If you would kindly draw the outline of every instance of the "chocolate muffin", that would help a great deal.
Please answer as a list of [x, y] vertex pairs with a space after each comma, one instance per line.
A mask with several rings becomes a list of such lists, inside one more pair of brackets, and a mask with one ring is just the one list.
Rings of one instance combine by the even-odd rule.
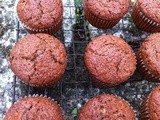
[[18, 0], [17, 3], [16, 10], [17, 8], [17, 15], [19, 20], [23, 25], [26, 29], [27, 27], [28, 32], [33, 33], [45, 33], [52, 34], [57, 32], [60, 28], [62, 24], [63, 15], [63, 11], [62, 0]]
[[159, 86], [155, 88], [148, 96], [143, 102], [141, 108], [140, 113], [141, 111], [141, 119], [144, 120], [160, 120], [160, 86]]
[[137, 54], [138, 69], [141, 74], [144, 78], [145, 79], [152, 82], [160, 82], [160, 54], [159, 55], [160, 51], [160, 33], [155, 33], [157, 34], [153, 34], [149, 36], [149, 37], [145, 39], [141, 45], [141, 46]]
[[18, 102], [11, 106], [11, 107], [7, 112], [5, 116], [4, 120], [63, 120], [62, 111], [58, 104], [51, 100], [47, 98], [42, 97], [38, 97], [34, 96], [33, 97], [29, 97], [20, 99]]
[[129, 103], [124, 100], [119, 98], [119, 97], [113, 95], [105, 94], [101, 94], [103, 95], [99, 95], [89, 100], [84, 106], [81, 110], [79, 116], [78, 120], [136, 120], [135, 114], [131, 107], [130, 107]]
[[128, 80], [130, 77], [134, 72], [136, 68], [136, 62], [134, 54], [131, 48], [123, 39], [116, 37], [112, 35], [100, 35], [102, 36], [95, 37], [88, 45], [85, 52], [85, 56], [84, 59], [86, 67], [94, 82], [97, 83], [99, 84], [97, 85], [108, 86], [115, 86]]
[[84, 1], [85, 15], [86, 19], [90, 22], [89, 23], [98, 28], [102, 29], [106, 29], [111, 28], [119, 22], [122, 17], [126, 14], [129, 8], [130, 2], [130, 0], [99, 0], [86, 0]]
[[133, 21], [138, 28], [144, 31], [149, 32], [159, 32], [160, 30], [160, 0], [137, 0], [137, 1], [133, 9], [132, 15]]
[[63, 44], [56, 38], [46, 34], [38, 33], [40, 34], [34, 34], [28, 35], [20, 40], [13, 48], [11, 51], [10, 56], [10, 66], [14, 73], [24, 82], [33, 86], [40, 87], [51, 85], [57, 83], [64, 73], [66, 66], [66, 52]]

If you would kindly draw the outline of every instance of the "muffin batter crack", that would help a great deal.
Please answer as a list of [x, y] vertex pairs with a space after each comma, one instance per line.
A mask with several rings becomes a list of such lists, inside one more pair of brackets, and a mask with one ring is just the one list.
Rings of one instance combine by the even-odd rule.
[[124, 59], [122, 58], [121, 58], [115, 67], [116, 67], [116, 75], [119, 76], [120, 67], [121, 61]]
[[28, 109], [26, 106], [25, 110], [21, 116], [21, 119], [27, 119], [25, 120], [29, 119], [27, 115], [25, 114], [29, 113], [30, 113], [30, 112], [33, 107], [32, 103], [29, 107]]
[[[44, 52], [40, 53], [41, 55], [45, 53], [45, 52], [49, 52], [51, 56], [55, 63], [59, 63], [61, 65], [65, 64], [64, 63], [58, 60], [54, 54], [53, 52], [55, 52], [50, 49], [46, 48], [43, 50], [42, 51]], [[42, 41], [46, 43], [47, 45], [47, 41], [44, 39], [36, 35], [37, 38]], [[35, 54], [36, 58], [38, 56], [36, 55], [40, 56], [38, 55], [40, 54]], [[38, 53], [38, 50], [35, 52]], [[55, 49], [57, 49], [56, 47]], [[41, 50], [40, 49], [40, 51], [41, 51]]]
[[[44, 13], [43, 9], [42, 2], [43, 1], [39, 0], [38, 6], [40, 7], [38, 7], [41, 13], [42, 14], [38, 14], [40, 15], [39, 19], [41, 19]], [[40, 24], [43, 25], [42, 21], [40, 21]]]

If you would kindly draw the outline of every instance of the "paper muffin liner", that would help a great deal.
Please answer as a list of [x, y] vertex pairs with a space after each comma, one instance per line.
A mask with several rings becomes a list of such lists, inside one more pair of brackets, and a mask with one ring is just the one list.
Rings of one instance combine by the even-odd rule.
[[44, 33], [52, 35], [59, 31], [62, 25], [63, 19], [63, 14], [62, 16], [57, 23], [56, 21], [55, 24], [52, 26], [48, 28], [40, 29], [31, 28], [21, 21], [17, 13], [17, 7], [19, 0], [16, 0], [15, 5], [15, 12], [17, 20], [21, 23], [24, 28], [31, 34], [40, 33]]
[[19, 81], [23, 83], [22, 84], [28, 85], [32, 87], [42, 88], [47, 87], [53, 87], [57, 85], [61, 80], [62, 77], [60, 77], [60, 79], [54, 82], [51, 82], [47, 84], [38, 85], [29, 83], [24, 81], [24, 80], [21, 79], [16, 75], [17, 76]]
[[107, 88], [117, 86], [119, 84], [111, 85], [110, 85], [104, 82], [97, 79], [92, 75], [90, 74], [91, 79], [93, 84], [94, 85], [100, 88], [102, 88], [109, 87]]
[[146, 99], [142, 102], [140, 110], [141, 118], [141, 120], [151, 120], [149, 114], [149, 100], [151, 93], [146, 97], [148, 98], [144, 98]]
[[134, 7], [132, 13], [132, 17], [133, 21], [138, 28], [144, 31], [153, 33], [154, 32], [159, 32], [160, 30], [160, 24], [150, 19], [146, 16], [144, 16], [146, 15], [142, 13], [144, 12], [141, 12], [140, 8], [139, 10], [138, 2], [137, 2]]
[[85, 15], [86, 19], [90, 22], [89, 23], [96, 27], [100, 29], [107, 29], [111, 28], [117, 24], [120, 20], [121, 19], [113, 20], [107, 20], [101, 19], [98, 17], [90, 13], [89, 10], [85, 9]]
[[110, 86], [104, 82], [101, 81], [95, 78], [93, 75], [89, 74], [91, 78], [93, 85], [97, 86], [98, 87], [103, 87], [101, 88], [106, 87], [112, 87]]
[[160, 78], [157, 77], [149, 71], [149, 70], [146, 66], [141, 55], [141, 54], [140, 50], [137, 55], [137, 67], [139, 71], [142, 76], [142, 77], [151, 82], [160, 82]]
[[105, 88], [108, 87], [108, 88], [117, 86], [128, 82], [128, 80], [122, 82], [117, 84], [116, 83], [111, 85], [108, 84], [104, 82], [97, 79], [90, 75], [93, 83], [94, 85], [101, 88]]
[[[41, 29], [33, 29], [26, 25], [22, 22], [19, 20], [24, 27], [25, 27], [28, 32], [32, 34], [39, 33], [46, 33], [52, 35], [59, 31], [62, 25], [63, 17], [58, 21], [58, 22], [54, 24], [55, 25], [49, 28]], [[18, 19], [19, 19], [19, 18], [18, 17]]]
[[28, 85], [30, 86], [39, 88], [50, 87], [56, 86], [60, 81], [61, 80], [57, 80], [56, 82], [45, 84], [39, 85], [28, 83], [20, 79], [19, 79], [23, 84]]
[[99, 80], [100, 79], [95, 78], [95, 76], [90, 72], [89, 71], [87, 67], [86, 65], [87, 71], [90, 77], [93, 84], [94, 85], [101, 88], [106, 87], [112, 87], [114, 86], [109, 86], [108, 84], [104, 82]]
[[90, 75], [93, 85], [94, 85], [100, 88], [104, 88], [108, 87], [108, 88], [117, 86], [122, 84], [126, 82], [127, 82], [127, 80], [117, 84], [117, 83], [110, 85], [109, 84], [102, 81], [94, 77], [95, 76], [90, 73], [89, 74]]

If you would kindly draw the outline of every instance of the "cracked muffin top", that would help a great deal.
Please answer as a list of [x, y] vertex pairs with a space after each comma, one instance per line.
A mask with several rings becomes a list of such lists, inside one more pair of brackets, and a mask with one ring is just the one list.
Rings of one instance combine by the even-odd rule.
[[81, 110], [79, 116], [78, 120], [136, 120], [135, 114], [134, 112], [128, 103], [124, 100], [123, 100], [116, 96], [107, 94], [101, 94], [103, 95], [99, 95], [89, 100], [84, 106]]
[[47, 98], [41, 97], [29, 97], [21, 99], [18, 102], [11, 106], [11, 107], [6, 114], [4, 120], [63, 120], [62, 111], [58, 104]]
[[124, 13], [125, 15], [127, 11], [128, 11], [130, 3], [130, 0], [85, 0], [85, 9], [91, 13], [92, 14], [96, 16], [101, 18], [102, 19], [110, 20], [121, 19], [119, 18], [123, 17]]
[[51, 27], [58, 23], [62, 18], [63, 12], [62, 0], [19, 0], [17, 4], [17, 13], [18, 17], [23, 24], [27, 27], [31, 28], [32, 29], [46, 29]]
[[139, 52], [141, 55], [144, 63], [147, 68], [152, 74], [159, 78], [160, 76], [160, 33], [155, 33], [157, 34], [153, 34], [148, 37], [143, 41], [139, 50]]
[[143, 13], [144, 14], [150, 19], [154, 21], [155, 22], [160, 23], [160, 0], [137, 0], [137, 2], [138, 6]]
[[10, 66], [14, 73], [24, 82], [34, 86], [47, 86], [55, 83], [61, 78], [64, 73], [66, 66], [66, 52], [63, 44], [56, 38], [52, 36], [45, 34], [30, 34], [32, 35], [28, 35], [20, 40], [12, 49], [10, 55]]
[[134, 72], [136, 68], [136, 62], [134, 54], [131, 48], [125, 41], [120, 38], [116, 37], [112, 35], [100, 35], [102, 36], [95, 37], [88, 45], [85, 52], [85, 64], [87, 68], [87, 69], [92, 77], [96, 82], [101, 83], [106, 86], [114, 86], [119, 84], [129, 79], [129, 78]]

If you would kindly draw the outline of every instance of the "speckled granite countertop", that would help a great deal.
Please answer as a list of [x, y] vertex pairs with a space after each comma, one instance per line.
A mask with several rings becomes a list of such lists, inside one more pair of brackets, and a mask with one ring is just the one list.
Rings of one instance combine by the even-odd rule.
[[10, 69], [9, 66], [8, 59], [9, 51], [14, 43], [15, 43], [16, 35], [16, 28], [15, 30], [16, 24], [15, 17], [13, 9], [14, 7], [14, 0], [0, 0], [0, 120], [2, 120], [2, 117], [3, 115], [10, 106], [11, 104], [12, 94], [12, 90], [13, 74]]
[[[89, 24], [86, 24], [78, 17], [80, 13], [83, 17], [83, 11], [81, 14], [81, 8], [77, 7], [78, 9], [68, 7], [64, 7], [64, 17], [63, 32], [59, 32], [59, 36], [63, 36], [63, 41], [67, 49], [68, 54], [68, 67], [65, 75], [61, 82], [57, 87], [49, 88], [45, 89], [45, 93], [43, 92], [37, 92], [41, 94], [46, 94], [56, 99], [57, 98], [53, 96], [61, 97], [61, 100], [57, 99], [57, 100], [61, 105], [65, 112], [65, 118], [71, 120], [76, 118], [77, 112], [83, 105], [88, 99], [98, 94], [105, 93], [112, 93], [122, 97], [126, 100], [130, 102], [137, 114], [138, 118], [139, 118], [138, 110], [141, 102], [144, 98], [151, 90], [156, 84], [152, 83], [148, 83], [147, 81], [142, 81], [140, 76], [137, 71], [134, 76], [126, 83], [116, 87], [112, 88], [99, 88], [92, 85], [88, 77], [88, 75], [84, 66], [83, 59], [83, 53], [88, 41], [87, 40], [97, 35], [105, 33], [113, 34], [121, 37], [125, 39], [132, 47], [136, 52], [141, 40], [147, 37], [147, 34], [140, 31], [134, 26], [130, 18], [129, 12], [124, 19], [120, 21], [118, 25], [116, 25], [113, 29], [107, 30], [98, 30]], [[24, 97], [25, 95], [37, 93], [35, 89], [29, 86], [30, 92], [28, 92], [28, 86], [21, 84], [18, 79], [16, 84], [20, 84], [20, 86], [15, 87], [15, 92], [13, 93], [13, 85], [13, 81], [14, 75], [10, 69], [8, 60], [9, 52], [12, 47], [16, 42], [16, 35], [17, 23], [14, 12], [14, 6], [15, 0], [0, 0], [0, 120], [2, 120], [5, 112], [11, 106], [13, 99], [13, 95], [15, 93], [15, 101], [20, 97]], [[72, 0], [63, 0], [65, 6], [73, 6], [78, 3], [76, 3]], [[25, 30], [20, 26], [20, 34], [19, 38], [20, 38], [27, 34]], [[59, 95], [58, 90], [61, 85], [61, 95]], [[77, 25], [77, 21], [81, 21], [79, 25]], [[84, 31], [77, 30], [82, 28]], [[37, 91], [43, 91], [42, 89]], [[77, 12], [78, 10], [78, 16], [76, 12]], [[53, 94], [49, 94], [52, 92]]]

